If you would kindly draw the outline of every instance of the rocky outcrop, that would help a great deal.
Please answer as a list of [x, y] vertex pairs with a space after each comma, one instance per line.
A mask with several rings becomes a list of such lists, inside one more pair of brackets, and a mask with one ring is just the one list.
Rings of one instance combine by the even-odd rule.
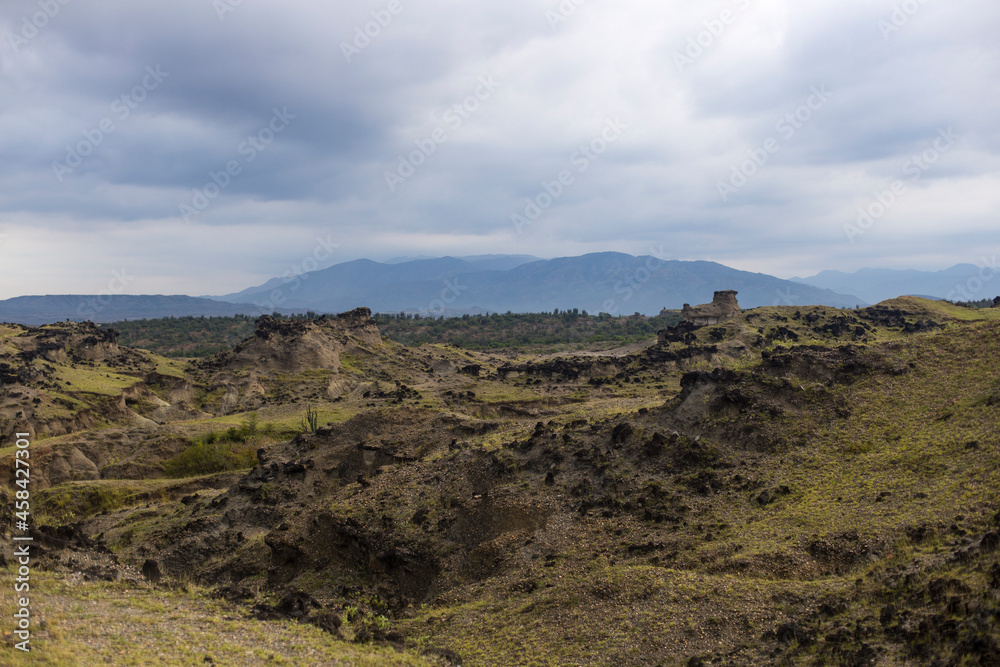
[[316, 369], [340, 370], [342, 352], [351, 353], [381, 345], [381, 336], [368, 308], [360, 308], [333, 317], [325, 316], [315, 319], [276, 319], [270, 316], [258, 318], [254, 336], [242, 342], [231, 351], [223, 353], [203, 363], [202, 368], [213, 370], [246, 368], [262, 372], [296, 373]]
[[718, 324], [737, 316], [742, 312], [736, 298], [737, 292], [733, 290], [715, 291], [712, 303], [699, 305], [693, 307], [688, 304], [684, 304], [682, 314], [686, 321], [697, 326], [701, 326]]
[[116, 360], [124, 354], [117, 344], [118, 333], [110, 329], [102, 329], [90, 322], [78, 323], [65, 322], [34, 329], [19, 327], [23, 330], [21, 334], [9, 338], [8, 342], [18, 350], [18, 359], [27, 364], [39, 358], [55, 363], [67, 362], [67, 360], [105, 362]]

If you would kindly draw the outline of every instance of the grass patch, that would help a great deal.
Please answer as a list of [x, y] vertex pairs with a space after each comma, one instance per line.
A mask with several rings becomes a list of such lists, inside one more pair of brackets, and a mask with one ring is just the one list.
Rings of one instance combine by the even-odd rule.
[[163, 499], [166, 495], [166, 486], [171, 482], [162, 480], [141, 481], [125, 480], [100, 480], [96, 481], [69, 482], [35, 492], [32, 497], [34, 510], [40, 523], [60, 524], [72, 520], [77, 520], [103, 512], [115, 510], [155, 499]]
[[[35, 569], [31, 572], [32, 651], [26, 654], [0, 643], [0, 664], [12, 666], [25, 665], [48, 667], [113, 665], [171, 667], [178, 665], [266, 665], [347, 664], [362, 667], [400, 666], [431, 667], [438, 664], [409, 650], [399, 650], [386, 646], [355, 645], [336, 639], [312, 625], [290, 622], [262, 622], [247, 618], [239, 609], [210, 598], [198, 587], [182, 587], [172, 590], [131, 583], [86, 582], [78, 575], [56, 574]], [[0, 596], [0, 616], [12, 618], [15, 611], [13, 595]], [[0, 570], [4, 585], [13, 587], [14, 569]], [[42, 618], [46, 619], [43, 628], [35, 625]]]
[[248, 468], [252, 467], [256, 462], [255, 452], [258, 444], [253, 438], [236, 442], [218, 439], [216, 433], [211, 433], [201, 440], [195, 442], [191, 447], [163, 463], [164, 471], [172, 477], [187, 477]]
[[112, 372], [108, 369], [91, 369], [75, 368], [63, 365], [53, 366], [54, 372], [54, 377], [58, 383], [64, 386], [66, 391], [82, 392], [112, 396], [119, 396], [123, 389], [130, 387], [139, 382], [138, 378]]

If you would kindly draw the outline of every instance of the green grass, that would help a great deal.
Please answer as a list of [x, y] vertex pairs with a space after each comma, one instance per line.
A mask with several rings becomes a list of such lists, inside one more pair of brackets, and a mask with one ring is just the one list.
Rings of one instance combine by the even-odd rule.
[[[292, 622], [261, 622], [246, 617], [242, 610], [210, 598], [205, 590], [195, 586], [159, 587], [133, 583], [88, 582], [62, 574], [49, 573], [35, 568], [31, 574], [31, 608], [34, 624], [29, 655], [0, 644], [0, 664], [12, 667], [24, 666], [61, 667], [72, 665], [84, 667], [105, 665], [171, 667], [178, 665], [326, 665], [439, 667], [439, 663], [422, 657], [412, 650], [398, 650], [390, 646], [356, 645], [334, 637], [311, 625]], [[10, 619], [15, 611], [13, 595], [0, 596], [0, 615]], [[5, 585], [13, 583], [13, 570], [0, 570]], [[37, 625], [44, 618], [44, 629]]]
[[186, 477], [210, 474], [215, 472], [237, 470], [251, 468], [256, 462], [255, 452], [259, 445], [253, 438], [242, 442], [198, 441], [186, 450], [164, 462], [163, 467], [165, 472], [172, 477]]
[[110, 368], [100, 368], [96, 370], [81, 368], [75, 368], [62, 364], [52, 365], [55, 380], [68, 392], [80, 392], [119, 397], [123, 389], [130, 387], [140, 381], [138, 378], [113, 372]]
[[[78, 521], [102, 512], [111, 511], [152, 501], [163, 501], [175, 494], [179, 483], [175, 480], [156, 479], [152, 480], [103, 480], [68, 482], [32, 493], [32, 500], [38, 523], [51, 523], [55, 525], [70, 521]], [[197, 480], [186, 480], [185, 486]]]
[[162, 375], [185, 378], [188, 365], [187, 361], [169, 358], [153, 353], [149, 353], [149, 360], [156, 364], [156, 372]]

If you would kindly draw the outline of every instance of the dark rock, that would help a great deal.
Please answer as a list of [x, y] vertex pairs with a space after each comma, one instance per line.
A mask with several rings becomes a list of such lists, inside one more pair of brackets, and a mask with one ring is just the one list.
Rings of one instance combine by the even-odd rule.
[[838, 627], [824, 638], [828, 644], [843, 644], [852, 640], [853, 634], [848, 628], [842, 626]]
[[611, 439], [613, 445], [618, 445], [622, 444], [633, 434], [634, 430], [630, 423], [621, 423], [614, 427], [612, 432]]
[[824, 616], [831, 617], [844, 613], [849, 607], [847, 601], [839, 598], [830, 598], [821, 603], [818, 608], [819, 613]]
[[317, 614], [313, 615], [308, 619], [310, 623], [334, 636], [339, 636], [339, 631], [342, 624], [342, 621], [339, 615], [329, 611], [324, 611]]
[[151, 559], [147, 559], [144, 563], [141, 570], [142, 575], [149, 581], [154, 584], [159, 582], [162, 578], [162, 574], [160, 570], [159, 563], [155, 560]]
[[644, 446], [644, 454], [649, 457], [654, 457], [659, 455], [662, 453], [667, 442], [667, 438], [657, 431]]
[[288, 462], [283, 465], [283, 471], [286, 475], [305, 474], [306, 468], [303, 464], [299, 463], [294, 463]]
[[809, 643], [809, 635], [800, 625], [794, 622], [787, 622], [780, 625], [776, 631], [776, 636], [779, 642], [785, 643], [789, 643], [794, 640], [801, 644], [805, 644]]

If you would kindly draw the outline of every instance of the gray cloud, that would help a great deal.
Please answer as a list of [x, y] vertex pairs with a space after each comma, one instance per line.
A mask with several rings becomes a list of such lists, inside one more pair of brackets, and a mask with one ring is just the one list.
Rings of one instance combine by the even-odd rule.
[[[326, 234], [340, 242], [335, 262], [354, 258], [508, 252], [555, 256], [612, 249], [641, 255], [661, 246], [678, 259], [709, 259], [784, 276], [867, 266], [940, 268], [995, 252], [1000, 100], [990, 87], [1000, 62], [1000, 8], [993, 3], [736, 0], [698, 4], [628, 0], [614, 4], [585, 2], [564, 17], [557, 1], [476, 2], [242, 3], [220, 17], [209, 0], [155, 3], [12, 0], [0, 6], [0, 179], [0, 298], [30, 293], [99, 291], [112, 270], [130, 267], [132, 292], [224, 293], [282, 273]], [[902, 177], [907, 189], [853, 244], [845, 230], [878, 195]], [[905, 180], [906, 161], [925, 152], [946, 127], [962, 137], [913, 181]], [[573, 176], [531, 224], [519, 230], [512, 220], [566, 171]], [[778, 147], [725, 199], [718, 189], [767, 145]], [[583, 163], [580, 152], [615, 118], [628, 127]], [[267, 129], [277, 109], [295, 116], [272, 138]], [[204, 208], [184, 219], [182, 204], [192, 205], [198, 192], [212, 194]], [[816, 87], [833, 95], [802, 113]], [[385, 174], [401, 174], [409, 174], [391, 188]], [[147, 68], [168, 73], [153, 85]], [[916, 12], [893, 15], [903, 5]]]

